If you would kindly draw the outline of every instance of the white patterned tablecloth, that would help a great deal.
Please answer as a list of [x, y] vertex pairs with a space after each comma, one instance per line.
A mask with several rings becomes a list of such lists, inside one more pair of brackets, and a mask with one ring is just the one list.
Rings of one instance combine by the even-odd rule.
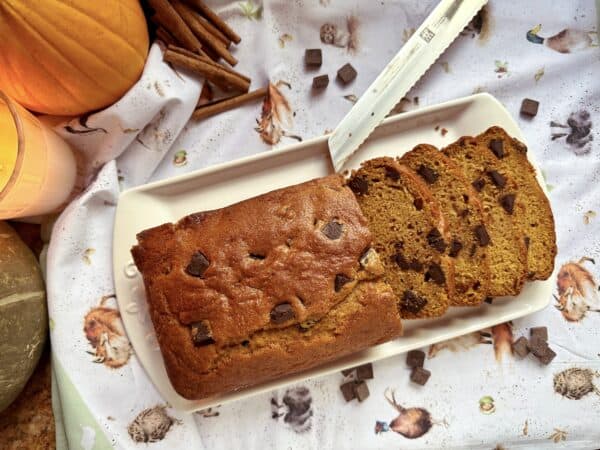
[[[199, 413], [185, 415], [169, 407], [155, 389], [129, 346], [113, 296], [111, 253], [114, 214], [119, 190], [279, 147], [332, 130], [348, 110], [433, 7], [431, 0], [321, 0], [209, 2], [244, 38], [235, 52], [239, 70], [252, 76], [253, 88], [272, 84], [273, 116], [262, 115], [260, 101], [197, 123], [187, 122], [201, 90], [201, 83], [163, 64], [160, 47], [154, 43], [142, 78], [121, 101], [92, 117], [56, 127], [85, 157], [90, 175], [88, 189], [67, 208], [56, 223], [48, 253], [48, 291], [54, 370], [54, 400], [59, 422], [58, 448], [185, 449], [424, 448], [599, 448], [600, 444], [600, 216], [600, 52], [598, 46], [596, 7], [592, 0], [553, 2], [538, 0], [515, 2], [493, 0], [401, 103], [399, 110], [408, 110], [486, 90], [497, 97], [516, 118], [545, 174], [557, 226], [561, 280], [554, 292], [567, 306], [562, 312], [553, 306], [520, 320], [427, 349], [426, 366], [433, 374], [424, 388], [411, 383], [403, 355], [374, 363], [375, 379], [369, 381], [370, 397], [362, 403], [345, 403], [340, 392], [341, 373]], [[528, 333], [531, 326], [548, 326], [550, 345], [558, 355], [549, 367], [496, 350]], [[358, 78], [346, 88], [333, 81], [322, 95], [311, 95], [312, 73], [303, 69], [304, 48], [323, 48], [323, 72], [334, 78], [337, 69], [348, 61], [358, 70]], [[407, 419], [411, 407], [428, 410], [434, 421], [412, 423], [426, 432], [418, 440], [404, 437], [395, 419]], [[530, 120], [519, 117], [520, 101], [527, 96], [540, 102], [539, 114]], [[332, 44], [321, 44], [320, 29], [325, 22], [333, 24]], [[385, 389], [396, 390], [395, 407], [384, 398]]]

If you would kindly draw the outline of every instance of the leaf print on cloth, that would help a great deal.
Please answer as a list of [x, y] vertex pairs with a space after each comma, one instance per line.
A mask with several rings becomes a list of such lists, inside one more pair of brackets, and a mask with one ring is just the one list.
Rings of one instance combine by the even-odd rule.
[[589, 210], [583, 214], [583, 220], [585, 225], [589, 225], [596, 216], [597, 214], [596, 212], [592, 210]]
[[280, 48], [285, 48], [285, 44], [288, 42], [290, 42], [293, 40], [293, 36], [287, 33], [285, 33], [279, 36], [278, 40]]
[[304, 386], [287, 389], [282, 400], [282, 404], [279, 404], [275, 396], [271, 398], [272, 418], [278, 420], [282, 415], [284, 418], [284, 423], [288, 424], [295, 433], [303, 433], [309, 431], [312, 426], [313, 409], [312, 408], [312, 397], [308, 388]]
[[91, 256], [97, 251], [93, 248], [87, 248], [84, 252], [82, 258], [84, 262], [88, 265], [91, 265], [92, 263]]
[[578, 400], [590, 393], [594, 392], [600, 396], [600, 390], [594, 385], [593, 381], [594, 377], [600, 376], [600, 374], [589, 369], [573, 367], [560, 372], [554, 375], [553, 382], [554, 391], [569, 399]]
[[508, 67], [508, 63], [507, 61], [495, 60], [495, 71], [498, 75], [496, 77], [501, 78], [505, 75], [509, 75]]
[[496, 410], [493, 397], [489, 396], [484, 396], [480, 398], [479, 403], [479, 408], [480, 412], [487, 415], [492, 414], [496, 411]]
[[114, 369], [124, 366], [128, 361], [132, 352], [131, 346], [124, 329], [118, 309], [106, 306], [107, 301], [114, 298], [114, 295], [109, 295], [101, 298], [99, 306], [92, 308], [85, 316], [83, 330], [88, 341], [95, 350], [86, 352], [94, 356], [93, 362], [103, 364], [107, 367]]
[[376, 421], [375, 429], [375, 433], [378, 434], [389, 431], [393, 431], [408, 439], [416, 439], [424, 435], [431, 429], [433, 425], [441, 424], [447, 426], [447, 422], [437, 422], [433, 420], [431, 415], [428, 410], [418, 407], [414, 407], [406, 408], [399, 404], [395, 398], [395, 391], [387, 387], [384, 393], [384, 397], [391, 406], [395, 408], [399, 415], [387, 424], [382, 421]]
[[498, 362], [501, 362], [504, 355], [512, 355], [513, 334], [511, 322], [507, 322], [485, 329], [464, 335], [448, 340], [439, 342], [431, 345], [428, 351], [428, 358], [432, 359], [441, 351], [446, 349], [455, 352], [465, 351], [481, 344], [489, 344], [493, 345], [495, 357]]
[[320, 38], [323, 43], [336, 46], [342, 48], [346, 48], [351, 53], [356, 53], [359, 49], [359, 31], [360, 23], [358, 19], [355, 15], [349, 15], [346, 20], [346, 28], [342, 30], [342, 27], [332, 23], [324, 23], [320, 29]]
[[593, 31], [586, 31], [574, 29], [564, 29], [555, 35], [547, 38], [542, 37], [538, 35], [543, 25], [539, 24], [526, 33], [526, 37], [529, 42], [543, 45], [555, 51], [563, 54], [577, 52], [593, 47], [598, 47], [598, 42], [594, 43], [592, 36], [597, 36], [597, 32]]
[[598, 290], [598, 285], [593, 276], [583, 265], [586, 261], [595, 264], [594, 258], [582, 257], [578, 262], [569, 262], [563, 265], [560, 270], [557, 277], [557, 284], [558, 296], [554, 296], [556, 300], [555, 306], [567, 321], [578, 322], [582, 320], [588, 312], [600, 312], [600, 293]]
[[141, 442], [145, 443], [162, 441], [172, 426], [172, 425], [180, 423], [175, 419], [166, 413], [167, 405], [156, 405], [155, 407], [146, 409], [139, 413], [132, 422], [128, 425], [127, 430], [132, 440], [137, 443]]
[[249, 0], [245, 1], [238, 2], [238, 5], [242, 15], [246, 18], [250, 20], [260, 20], [262, 17], [263, 5], [256, 5], [253, 0]]
[[77, 120], [78, 126], [80, 127], [76, 128], [70, 124], [63, 127], [68, 133], [75, 134], [87, 134], [91, 133], [100, 132], [107, 133], [106, 129], [99, 127], [90, 127], [86, 124], [89, 118], [92, 113], [88, 113], [79, 117]]
[[278, 88], [284, 86], [291, 90], [290, 84], [284, 81], [278, 81], [276, 84], [269, 83], [268, 93], [263, 102], [260, 121], [257, 119], [257, 126], [255, 129], [266, 144], [273, 145], [278, 144], [282, 137], [286, 137], [302, 141], [301, 137], [289, 133], [286, 129], [290, 129], [293, 125], [293, 112], [288, 101]]
[[555, 443], [558, 443], [562, 441], [565, 441], [568, 434], [568, 432], [560, 429], [558, 428], [554, 428], [554, 430], [552, 434], [547, 438]]
[[180, 150], [175, 153], [173, 159], [173, 165], [177, 167], [185, 166], [187, 163], [187, 152], [184, 150]]
[[534, 75], [534, 79], [536, 83], [538, 83], [545, 73], [545, 68], [543, 67], [539, 68]]
[[591, 150], [593, 138], [592, 129], [592, 123], [590, 113], [586, 110], [580, 110], [571, 113], [567, 119], [566, 124], [555, 121], [550, 121], [551, 133], [551, 137], [552, 141], [566, 137], [565, 141], [571, 151], [578, 156], [588, 154]]

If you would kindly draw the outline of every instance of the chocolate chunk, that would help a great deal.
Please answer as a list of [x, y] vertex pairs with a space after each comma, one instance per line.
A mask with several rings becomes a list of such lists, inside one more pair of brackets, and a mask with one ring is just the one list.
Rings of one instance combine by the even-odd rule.
[[263, 255], [254, 253], [250, 253], [249, 256], [250, 258], [258, 260], [264, 260], [266, 257]]
[[481, 225], [476, 226], [474, 230], [475, 235], [478, 240], [480, 246], [486, 246], [490, 243], [490, 239], [489, 235], [485, 226], [481, 224]]
[[322, 64], [322, 53], [321, 49], [305, 49], [305, 65], [312, 67], [320, 67]]
[[210, 262], [206, 256], [202, 252], [198, 251], [191, 256], [190, 262], [186, 268], [186, 271], [189, 275], [202, 278], [203, 274], [209, 266]]
[[270, 319], [272, 323], [277, 324], [281, 324], [295, 317], [295, 313], [293, 309], [291, 304], [287, 303], [283, 303], [276, 306], [271, 310], [270, 315]]
[[451, 242], [449, 254], [450, 257], [454, 257], [458, 256], [459, 252], [462, 250], [463, 246], [461, 242], [455, 239]]
[[354, 390], [355, 386], [355, 382], [353, 381], [348, 381], [350, 382], [343, 383], [340, 387], [340, 389], [346, 402], [348, 402], [356, 398], [355, 392]]
[[356, 176], [349, 180], [348, 185], [353, 192], [357, 195], [365, 195], [368, 191], [368, 181], [362, 177]]
[[422, 199], [420, 198], [415, 198], [413, 202], [414, 206], [415, 206], [416, 210], [422, 210], [424, 204]]
[[524, 237], [524, 242], [527, 249], [529, 248], [530, 242], [530, 238], [527, 236]]
[[492, 171], [488, 171], [488, 175], [489, 175], [493, 182], [497, 187], [502, 188], [506, 185], [506, 177], [505, 177], [497, 171], [495, 170], [490, 170]]
[[439, 176], [437, 172], [433, 169], [429, 167], [424, 165], [420, 165], [419, 169], [418, 167], [417, 173], [429, 184], [432, 184], [437, 180]]
[[425, 385], [430, 377], [431, 373], [430, 371], [425, 369], [421, 367], [414, 367], [411, 372], [410, 379], [411, 381], [420, 385]]
[[192, 340], [195, 346], [204, 346], [214, 344], [213, 335], [209, 320], [203, 320], [191, 324], [191, 332]]
[[541, 327], [534, 327], [530, 329], [530, 335], [533, 339], [533, 337], [543, 339], [541, 340], [547, 341], [548, 339], [548, 334], [547, 327], [543, 326]]
[[335, 240], [340, 238], [342, 234], [343, 229], [343, 225], [336, 221], [330, 221], [321, 229], [322, 233], [328, 238], [332, 240]]
[[407, 366], [412, 368], [419, 367], [423, 367], [425, 358], [425, 353], [420, 350], [412, 350], [407, 353], [406, 362]]
[[514, 210], [514, 205], [516, 197], [516, 194], [509, 194], [502, 196], [500, 199], [500, 203], [503, 208], [507, 213], [512, 215]]
[[399, 180], [400, 176], [400, 174], [398, 170], [393, 167], [389, 166], [385, 166], [385, 176], [395, 181]]
[[419, 272], [423, 270], [423, 264], [416, 259], [413, 259], [409, 264], [409, 269], [414, 271]]
[[406, 258], [405, 258], [403, 253], [401, 252], [397, 252], [393, 257], [393, 259], [400, 268], [400, 269], [405, 270], [409, 270], [410, 266], [410, 264]]
[[369, 390], [367, 385], [365, 381], [360, 381], [362, 382], [355, 383], [354, 386], [354, 393], [359, 402], [360, 402], [364, 401], [368, 396], [369, 398]]
[[539, 103], [540, 102], [527, 98], [526, 98], [522, 100], [522, 102], [520, 112], [521, 114], [532, 117], [536, 116], [538, 111]]
[[340, 372], [345, 376], [347, 376], [349, 375], [356, 370], [356, 367], [352, 367], [352, 368], [345, 369]]
[[492, 139], [489, 144], [489, 148], [494, 154], [497, 158], [502, 159], [505, 155], [503, 145], [503, 141], [500, 139]]
[[543, 355], [548, 345], [547, 340], [542, 337], [538, 335], [532, 335], [529, 341], [529, 348], [532, 353], [537, 357]]
[[483, 188], [485, 185], [485, 180], [482, 178], [478, 178], [478, 179], [472, 182], [472, 185], [476, 191], [480, 192]]
[[400, 306], [402, 311], [404, 311], [415, 314], [422, 310], [425, 306], [427, 304], [427, 300], [421, 297], [414, 292], [409, 290], [404, 291]]
[[356, 368], [356, 376], [358, 381], [360, 381], [368, 379], [372, 379], [374, 378], [373, 373], [373, 368], [371, 363], [367, 363]]
[[489, 297], [489, 296], [484, 299], [484, 302], [488, 304], [492, 304], [494, 299], [493, 297]]
[[469, 215], [470, 212], [468, 208], [466, 208], [460, 212], [459, 215], [460, 217], [465, 218]]
[[250, 341], [248, 340], [243, 340], [241, 343], [241, 345], [245, 347], [249, 347], [250, 343]]
[[523, 358], [529, 354], [528, 339], [522, 336], [517, 341], [513, 343], [512, 348], [514, 353], [518, 355], [519, 357]]
[[315, 89], [323, 89], [327, 87], [329, 83], [329, 78], [327, 74], [323, 74], [325, 75], [320, 75], [313, 78], [312, 84], [312, 88]]
[[425, 281], [432, 281], [439, 285], [444, 285], [446, 280], [445, 275], [440, 265], [436, 263], [432, 263], [429, 268], [425, 274]]
[[352, 281], [352, 278], [350, 278], [343, 274], [337, 274], [335, 278], [334, 285], [335, 292], [339, 292], [345, 284]]
[[437, 228], [432, 228], [426, 237], [429, 245], [442, 254], [445, 250], [447, 246], [440, 232]]
[[356, 78], [357, 74], [356, 70], [354, 68], [351, 64], [347, 63], [339, 69], [337, 73], [337, 77], [343, 84], [347, 84], [351, 82]]
[[547, 365], [556, 357], [556, 353], [549, 347], [546, 347], [542, 355], [536, 356], [541, 363], [545, 365]]

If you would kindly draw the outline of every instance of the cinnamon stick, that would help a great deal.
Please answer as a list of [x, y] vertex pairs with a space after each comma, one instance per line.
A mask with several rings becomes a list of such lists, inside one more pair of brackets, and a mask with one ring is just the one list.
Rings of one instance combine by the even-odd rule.
[[187, 25], [201, 42], [205, 44], [226, 61], [233, 66], [238, 62], [225, 47], [225, 45], [209, 32], [201, 23], [197, 18], [192, 9], [178, 0], [171, 0], [171, 4]]
[[195, 16], [206, 29], [209, 32], [214, 36], [220, 41], [221, 41], [226, 48], [230, 47], [232, 41], [210, 22], [204, 17], [194, 12]]
[[167, 0], [148, 0], [149, 5], [151, 6], [156, 13], [154, 17], [166, 30], [170, 32], [181, 45], [189, 50], [198, 52], [202, 49], [202, 45], [179, 14]]
[[266, 88], [261, 88], [254, 91], [233, 97], [214, 104], [196, 109], [192, 115], [192, 119], [197, 120], [203, 119], [235, 108], [247, 102], [261, 98], [267, 95], [268, 89]]
[[176, 45], [177, 43], [174, 37], [165, 29], [161, 26], [159, 26], [156, 31], [156, 37], [165, 43], [166, 46]]
[[197, 10], [217, 28], [223, 32], [230, 40], [237, 44], [241, 41], [241, 38], [213, 11], [201, 0], [185, 0], [187, 4], [188, 4]]
[[205, 56], [197, 54], [181, 47], [174, 45], [168, 45], [168, 49], [182, 54], [189, 57], [194, 58], [200, 59], [208, 64], [215, 65], [231, 74], [239, 77], [250, 84], [251, 79], [245, 75], [234, 70], [228, 67], [220, 65], [209, 58]]
[[194, 58], [172, 50], [167, 49], [164, 54], [163, 59], [168, 62], [187, 69], [202, 76], [206, 79], [226, 90], [233, 88], [246, 93], [249, 89], [250, 83], [236, 75], [231, 74], [218, 64], [211, 64], [199, 58]]

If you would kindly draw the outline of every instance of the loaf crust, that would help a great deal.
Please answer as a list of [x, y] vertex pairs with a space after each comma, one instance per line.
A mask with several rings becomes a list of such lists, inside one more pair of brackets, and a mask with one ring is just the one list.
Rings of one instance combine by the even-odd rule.
[[[262, 195], [219, 210], [189, 215], [175, 224], [166, 224], [141, 232], [132, 253], [135, 262], [143, 276], [150, 313], [170, 380], [178, 393], [189, 399], [198, 399], [239, 389], [312, 367], [400, 335], [401, 327], [396, 299], [391, 290], [382, 280], [383, 267], [375, 252], [370, 251], [372, 237], [356, 200], [339, 175], [333, 175]], [[192, 329], [199, 323], [209, 324], [210, 342], [194, 343]], [[287, 305], [286, 314], [293, 315], [282, 322], [273, 319], [273, 310], [280, 305]], [[202, 254], [199, 265], [190, 265], [197, 254]]]

